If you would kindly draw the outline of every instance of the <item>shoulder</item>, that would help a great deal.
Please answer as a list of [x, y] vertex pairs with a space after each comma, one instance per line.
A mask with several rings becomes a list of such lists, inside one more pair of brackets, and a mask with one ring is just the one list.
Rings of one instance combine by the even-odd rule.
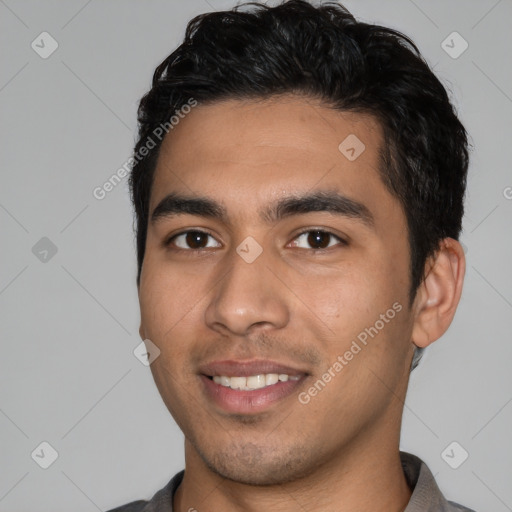
[[409, 485], [412, 490], [412, 494], [409, 503], [404, 512], [476, 512], [455, 502], [447, 500], [439, 488], [428, 466], [418, 457], [412, 454], [405, 452], [400, 452], [400, 456], [404, 473]]
[[449, 507], [446, 512], [476, 512], [472, 509], [470, 509], [459, 504], [451, 501], [448, 501], [448, 505]]
[[184, 474], [184, 470], [182, 470], [174, 475], [168, 483], [163, 488], [156, 492], [150, 500], [140, 500], [134, 501], [107, 511], [108, 512], [172, 512], [172, 506], [174, 494], [183, 479]]
[[133, 502], [114, 508], [106, 512], [141, 512], [143, 509], [148, 503], [148, 501], [142, 500], [138, 500]]

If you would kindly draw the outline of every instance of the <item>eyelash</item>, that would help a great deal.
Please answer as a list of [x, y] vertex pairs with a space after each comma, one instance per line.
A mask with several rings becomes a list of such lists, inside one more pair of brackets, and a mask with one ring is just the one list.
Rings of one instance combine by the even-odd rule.
[[[333, 237], [335, 237], [340, 243], [335, 245], [347, 246], [348, 242], [339, 236], [328, 230], [317, 228], [310, 228], [300, 232], [291, 240], [294, 241], [304, 234], [313, 233], [319, 233]], [[207, 231], [199, 229], [188, 229], [175, 234], [170, 237], [164, 242], [164, 246], [167, 247], [178, 237], [190, 233], [199, 233], [208, 235], [214, 238], [212, 234]], [[199, 252], [208, 248], [192, 249], [185, 249], [178, 247], [171, 248], [176, 251], [191, 252]], [[300, 248], [298, 249], [308, 250], [316, 252], [323, 252], [332, 249], [333, 246], [329, 247], [317, 249], [306, 249]]]

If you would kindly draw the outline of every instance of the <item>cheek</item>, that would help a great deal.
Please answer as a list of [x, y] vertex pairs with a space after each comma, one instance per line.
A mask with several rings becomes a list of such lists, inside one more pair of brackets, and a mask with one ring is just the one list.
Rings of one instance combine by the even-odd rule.
[[374, 315], [376, 310], [388, 305], [390, 298], [389, 282], [384, 275], [388, 274], [381, 261], [373, 265], [367, 256], [348, 262], [343, 262], [338, 270], [320, 278], [306, 280], [304, 289], [310, 301], [325, 320], [335, 324], [349, 322], [349, 324]]
[[165, 256], [148, 251], [145, 257], [140, 283], [139, 294], [139, 299], [142, 323], [148, 336], [152, 335], [156, 339], [161, 339], [170, 335], [176, 330], [180, 329], [181, 324], [185, 324], [189, 321], [189, 317], [194, 317], [200, 309], [204, 295], [203, 283], [196, 273], [190, 272], [165, 260]]
[[173, 300], [172, 288], [168, 286], [167, 280], [161, 279], [155, 274], [146, 273], [141, 279], [139, 294], [139, 299], [141, 315], [141, 320], [145, 330], [146, 336], [156, 343], [169, 328], [172, 324], [173, 311], [175, 311]]
[[179, 407], [174, 396], [179, 395], [178, 391], [179, 387], [178, 380], [183, 380], [183, 373], [189, 373], [187, 364], [188, 346], [191, 338], [190, 333], [197, 321], [195, 317], [198, 311], [194, 307], [198, 299], [191, 293], [182, 291], [191, 289], [183, 286], [183, 275], [175, 271], [171, 272], [162, 266], [150, 265], [150, 260], [141, 278], [139, 295], [141, 318], [145, 336], [151, 340], [161, 351], [150, 367], [155, 382], [168, 408], [173, 412], [174, 407]]
[[342, 270], [337, 271], [318, 279], [309, 279], [306, 275], [303, 285], [303, 294], [307, 299], [307, 303], [315, 312], [314, 322], [328, 326], [328, 341], [325, 346], [333, 361], [351, 347], [354, 341], [358, 341], [366, 355], [356, 358], [364, 361], [368, 357], [377, 359], [389, 357], [404, 336], [404, 322], [408, 289], [401, 284], [397, 276], [401, 269], [395, 269], [392, 259], [378, 258], [372, 259], [367, 256], [349, 263], [345, 262]]

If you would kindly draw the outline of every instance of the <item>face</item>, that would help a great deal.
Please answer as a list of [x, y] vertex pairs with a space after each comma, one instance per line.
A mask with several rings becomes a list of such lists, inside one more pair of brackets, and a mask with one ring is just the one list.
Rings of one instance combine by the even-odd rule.
[[391, 195], [379, 177], [379, 148], [383, 139], [379, 124], [372, 117], [339, 112], [302, 97], [288, 96], [256, 102], [233, 100], [195, 107], [167, 136], [161, 148], [152, 188], [146, 248], [139, 289], [141, 312], [141, 337], [154, 343], [161, 352], [150, 367], [162, 398], [185, 435], [189, 453], [210, 470], [228, 479], [253, 484], [288, 482], [332, 464], [358, 447], [359, 453], [382, 445], [384, 440], [397, 440], [413, 346], [411, 342], [412, 314], [408, 306], [410, 256], [405, 217], [398, 200]]

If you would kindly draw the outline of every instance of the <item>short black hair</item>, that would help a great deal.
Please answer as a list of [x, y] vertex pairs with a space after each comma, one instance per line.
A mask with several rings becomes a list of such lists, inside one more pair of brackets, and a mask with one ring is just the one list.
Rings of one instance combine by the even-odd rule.
[[357, 21], [346, 8], [334, 1], [315, 6], [303, 0], [290, 0], [272, 7], [254, 2], [238, 5], [231, 10], [201, 14], [188, 23], [183, 43], [156, 68], [150, 90], [141, 100], [138, 111], [139, 137], [135, 147], [135, 158], [129, 182], [135, 212], [138, 259], [137, 285], [139, 285], [146, 243], [151, 187], [162, 139], [141, 159], [140, 151], [158, 127], [169, 123], [170, 117], [191, 100], [205, 104], [227, 99], [262, 99], [289, 93], [317, 100], [334, 109], [372, 115], [381, 123], [385, 140], [380, 152], [381, 159], [380, 176], [390, 192], [400, 201], [407, 220], [410, 251], [410, 303], [424, 277], [425, 262], [438, 250], [440, 241], [445, 237], [460, 238], [468, 162], [468, 144], [466, 131], [458, 118], [445, 89], [409, 37], [393, 29]]

